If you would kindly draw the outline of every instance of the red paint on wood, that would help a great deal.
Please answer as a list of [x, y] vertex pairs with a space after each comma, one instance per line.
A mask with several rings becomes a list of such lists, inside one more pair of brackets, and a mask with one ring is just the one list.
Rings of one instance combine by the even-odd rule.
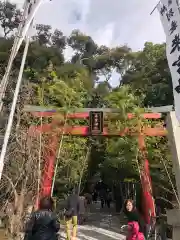
[[[31, 126], [29, 129], [29, 135], [34, 136], [32, 135], [36, 136], [40, 134], [41, 133], [45, 133], [50, 134], [53, 132], [55, 132], [60, 135], [64, 132], [65, 135], [83, 136], [87, 136], [89, 135], [88, 130], [89, 132], [89, 127], [87, 126], [68, 126], [64, 128], [62, 127], [60, 127], [55, 124], [45, 124], [41, 126]], [[118, 131], [110, 132], [106, 127], [105, 129], [104, 127], [102, 136], [125, 136], [126, 134], [129, 135], [136, 135], [138, 134], [138, 130], [136, 131], [132, 131], [132, 129], [128, 128], [123, 129], [125, 130], [120, 131], [116, 130]], [[146, 127], [143, 130], [143, 134], [147, 136], [165, 136], [166, 134], [166, 130], [165, 128], [157, 127], [154, 128]]]
[[[66, 115], [66, 114], [54, 112], [32, 112], [31, 114], [36, 117], [49, 117], [58, 116], [65, 117]], [[78, 112], [76, 113], [71, 113], [67, 114], [67, 118], [72, 119], [87, 119], [89, 117], [89, 113], [87, 112]], [[161, 117], [161, 113], [143, 113], [142, 115], [141, 113], [141, 117], [145, 119], [160, 119]], [[127, 115], [128, 120], [129, 119], [131, 119], [135, 117], [135, 114], [129, 113]], [[108, 114], [112, 114], [114, 113], [110, 113]]]
[[45, 161], [43, 173], [42, 178], [40, 193], [40, 198], [46, 196], [50, 196], [51, 194], [52, 186], [52, 182], [54, 174], [54, 170], [56, 158], [56, 151], [58, 144], [58, 139], [59, 139], [57, 135], [53, 135], [49, 140], [49, 144], [45, 149]]
[[142, 206], [143, 216], [146, 224], [150, 224], [150, 216], [154, 217], [156, 216], [155, 209], [155, 205], [153, 196], [152, 183], [152, 182], [149, 169], [149, 163], [147, 157], [147, 153], [145, 141], [145, 136], [142, 134], [141, 133], [138, 137], [138, 139], [139, 149], [141, 153], [142, 159], [141, 158], [142, 167], [140, 170], [141, 183], [142, 187], [142, 196], [141, 200]]

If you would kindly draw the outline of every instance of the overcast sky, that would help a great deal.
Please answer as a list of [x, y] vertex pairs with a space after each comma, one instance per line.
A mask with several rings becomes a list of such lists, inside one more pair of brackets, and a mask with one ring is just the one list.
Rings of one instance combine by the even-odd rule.
[[[150, 17], [150, 13], [159, 0], [51, 0], [53, 1], [45, 0], [45, 2], [39, 10], [35, 20], [36, 23], [50, 24], [53, 28], [57, 28], [63, 31], [67, 36], [74, 29], [78, 29], [92, 36], [97, 43], [109, 46], [113, 46], [126, 44], [134, 50], [142, 49], [145, 42], [147, 41], [151, 41], [155, 43], [160, 43], [166, 40], [159, 18], [158, 12], [156, 10]], [[24, 0], [11, 0], [14, 2], [24, 2]]]

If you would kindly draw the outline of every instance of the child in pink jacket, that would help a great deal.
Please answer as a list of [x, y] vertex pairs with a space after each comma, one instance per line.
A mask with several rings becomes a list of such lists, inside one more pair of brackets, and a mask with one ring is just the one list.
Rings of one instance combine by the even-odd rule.
[[139, 226], [138, 222], [129, 222], [128, 225], [128, 235], [126, 240], [145, 240], [143, 233], [139, 232]]

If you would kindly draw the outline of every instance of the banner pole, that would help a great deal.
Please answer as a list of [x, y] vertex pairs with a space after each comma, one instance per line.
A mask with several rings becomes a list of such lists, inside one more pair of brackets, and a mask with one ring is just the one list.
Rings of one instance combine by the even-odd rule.
[[152, 15], [156, 9], [158, 5], [158, 3], [159, 5], [161, 1], [160, 0], [151, 12], [150, 15]]

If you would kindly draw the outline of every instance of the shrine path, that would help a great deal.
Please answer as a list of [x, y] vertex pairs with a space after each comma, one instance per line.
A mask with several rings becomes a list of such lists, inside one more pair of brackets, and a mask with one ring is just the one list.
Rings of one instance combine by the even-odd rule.
[[[98, 203], [91, 206], [91, 212], [88, 217], [87, 223], [81, 226], [78, 226], [78, 233], [77, 240], [123, 240], [127, 238], [121, 234], [120, 233], [120, 228], [123, 224], [123, 220], [119, 217], [121, 216], [115, 214], [113, 210], [109, 211], [108, 209], [104, 209], [103, 212], [100, 208], [100, 203]], [[60, 239], [66, 239], [66, 235], [64, 229], [62, 225], [61, 231], [61, 235]]]

